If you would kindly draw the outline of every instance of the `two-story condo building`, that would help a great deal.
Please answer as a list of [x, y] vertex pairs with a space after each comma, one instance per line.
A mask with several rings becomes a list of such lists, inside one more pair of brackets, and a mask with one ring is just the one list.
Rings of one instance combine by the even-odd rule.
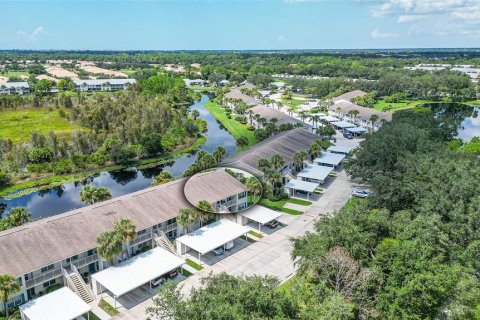
[[123, 90], [127, 89], [129, 85], [136, 83], [136, 79], [96, 79], [94, 80], [75, 80], [73, 81], [75, 85], [76, 91], [82, 92], [95, 91], [106, 91]]
[[233, 213], [245, 209], [247, 206], [247, 187], [234, 177], [225, 171], [225, 168], [218, 168], [210, 171], [198, 173], [190, 178], [185, 185], [185, 195], [188, 201], [194, 206], [198, 204], [198, 202], [204, 200], [211, 204], [212, 208], [215, 213]]
[[17, 94], [21, 95], [26, 94], [30, 92], [29, 84], [25, 81], [26, 82], [12, 82], [0, 83], [0, 94], [6, 94], [8, 95]]

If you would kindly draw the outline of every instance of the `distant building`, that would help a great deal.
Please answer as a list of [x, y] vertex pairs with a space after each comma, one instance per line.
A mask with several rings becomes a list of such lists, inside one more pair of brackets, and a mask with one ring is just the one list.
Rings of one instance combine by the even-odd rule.
[[206, 81], [202, 79], [184, 79], [186, 86], [202, 86], [204, 85]]
[[30, 92], [29, 84], [26, 82], [7, 82], [5, 83], [0, 83], [0, 94], [6, 94], [8, 95], [17, 94], [21, 95], [26, 94]]
[[75, 85], [76, 91], [82, 92], [93, 91], [105, 91], [122, 90], [126, 90], [129, 85], [136, 83], [136, 79], [96, 79], [94, 80], [75, 80], [73, 81]]

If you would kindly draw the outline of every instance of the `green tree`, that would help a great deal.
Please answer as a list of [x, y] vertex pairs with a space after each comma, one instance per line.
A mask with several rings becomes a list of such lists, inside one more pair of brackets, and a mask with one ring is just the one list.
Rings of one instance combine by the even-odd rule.
[[30, 211], [29, 213], [26, 208], [20, 207], [14, 207], [16, 208], [12, 208], [8, 217], [8, 224], [12, 227], [16, 227], [25, 224], [30, 221], [31, 217]]
[[155, 186], [155, 185], [159, 185], [170, 182], [174, 180], [174, 177], [167, 171], [162, 171], [158, 176], [154, 177], [151, 184]]
[[242, 136], [238, 137], [236, 141], [237, 145], [240, 149], [243, 149], [248, 146], [249, 142], [247, 138], [245, 136]]
[[72, 80], [68, 79], [62, 79], [58, 81], [56, 86], [60, 92], [69, 91], [74, 91], [75, 89], [75, 85]]
[[121, 235], [116, 232], [112, 231], [105, 231], [100, 234], [97, 239], [97, 252], [102, 258], [106, 260], [112, 264], [114, 263], [114, 258], [122, 253], [123, 248], [123, 244], [122, 240]]
[[280, 154], [276, 154], [272, 156], [269, 161], [271, 166], [273, 170], [279, 170], [284, 166], [285, 162], [283, 158]]
[[6, 314], [6, 316], [7, 320], [9, 317], [9, 311], [7, 305], [8, 300], [12, 298], [16, 293], [20, 292], [21, 287], [17, 280], [12, 275], [6, 274], [0, 274], [0, 298], [3, 303]]
[[85, 203], [90, 204], [107, 200], [111, 198], [111, 195], [108, 189], [104, 187], [95, 187], [90, 185], [86, 185], [81, 189], [80, 194], [80, 200]]
[[214, 150], [212, 154], [212, 155], [214, 158], [216, 163], [220, 163], [224, 158], [226, 153], [225, 148], [221, 146], [217, 146]]
[[0, 168], [0, 188], [3, 188], [11, 184], [11, 176], [6, 169], [2, 168]]
[[161, 135], [157, 133], [152, 133], [147, 136], [143, 138], [142, 139], [140, 143], [143, 148], [147, 154], [147, 155], [152, 156], [156, 155], [162, 152], [163, 152], [162, 141]]
[[34, 90], [42, 95], [46, 94], [50, 92], [53, 86], [51, 82], [52, 81], [50, 81], [46, 79], [41, 79], [43, 80], [39, 80], [34, 86]]
[[115, 222], [114, 227], [114, 232], [119, 236], [122, 241], [122, 246], [126, 248], [125, 249], [129, 257], [131, 255], [129, 242], [133, 240], [135, 238], [136, 232], [136, 228], [132, 221], [131, 220], [126, 218], [123, 218]]
[[190, 225], [192, 225], [197, 220], [198, 214], [196, 211], [190, 209], [184, 208], [179, 210], [179, 214], [176, 219], [177, 223], [183, 227], [186, 231], [188, 234]]

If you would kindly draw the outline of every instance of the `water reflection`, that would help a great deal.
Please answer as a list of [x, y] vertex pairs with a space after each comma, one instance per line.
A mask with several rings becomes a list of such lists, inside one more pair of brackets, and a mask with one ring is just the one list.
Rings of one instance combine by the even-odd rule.
[[2, 200], [6, 205], [6, 213], [13, 207], [21, 206], [27, 208], [32, 214], [32, 218], [35, 219], [54, 215], [85, 206], [79, 199], [79, 193], [83, 186], [89, 184], [95, 186], [107, 187], [110, 191], [113, 198], [143, 189], [149, 186], [153, 177], [157, 175], [163, 170], [170, 172], [174, 176], [179, 177], [189, 165], [195, 161], [195, 154], [200, 150], [211, 152], [219, 145], [223, 146], [226, 150], [226, 155], [229, 156], [235, 152], [236, 144], [235, 140], [204, 107], [204, 103], [208, 101], [208, 96], [203, 96], [201, 100], [190, 107], [193, 110], [198, 110], [201, 118], [207, 122], [206, 142], [199, 149], [188, 154], [171, 162], [156, 166], [143, 169], [129, 168], [131, 169], [108, 172], [102, 172], [94, 175], [80, 182], [69, 183], [56, 187], [43, 190], [16, 198], [11, 200]]

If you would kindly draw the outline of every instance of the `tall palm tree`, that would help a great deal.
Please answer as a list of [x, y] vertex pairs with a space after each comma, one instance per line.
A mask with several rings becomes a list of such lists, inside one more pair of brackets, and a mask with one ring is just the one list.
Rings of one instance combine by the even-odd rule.
[[372, 115], [371, 115], [370, 119], [369, 119], [371, 123], [372, 127], [373, 130], [374, 127], [376, 122], [378, 121], [379, 117], [378, 115], [374, 114]]
[[189, 230], [189, 226], [193, 224], [197, 219], [197, 215], [199, 214], [195, 211], [187, 208], [182, 208], [184, 209], [180, 209], [179, 214], [176, 219], [178, 224], [182, 226], [186, 231], [188, 235]]
[[218, 163], [222, 161], [223, 160], [226, 153], [226, 152], [225, 148], [221, 146], [217, 146], [214, 150], [212, 154], [215, 159], [216, 163]]
[[298, 151], [300, 152], [296, 152], [293, 156], [293, 162], [295, 166], [295, 172], [298, 172], [303, 169], [303, 162], [308, 159], [308, 156], [306, 152], [304, 151]]
[[252, 110], [248, 110], [247, 113], [250, 127], [251, 126], [253, 126], [253, 119], [254, 115]]
[[277, 171], [283, 167], [285, 162], [283, 158], [280, 154], [274, 154], [270, 159], [270, 163], [272, 168]]
[[208, 201], [204, 200], [200, 200], [196, 205], [196, 209], [200, 209], [196, 212], [197, 218], [200, 222], [200, 226], [203, 226], [204, 223], [214, 217], [214, 210], [212, 206]]
[[302, 122], [304, 122], [307, 116], [307, 113], [306, 112], [302, 110], [303, 111], [301, 111], [297, 114], [299, 115]]
[[320, 116], [316, 114], [312, 115], [310, 117], [311, 121], [312, 119], [313, 127], [317, 127], [315, 125], [319, 123], [320, 120]]
[[266, 181], [267, 181], [271, 184], [272, 188], [272, 192], [275, 194], [277, 189], [276, 187], [279, 182], [281, 181], [281, 177], [279, 173], [275, 171], [271, 171], [267, 173]]
[[105, 231], [100, 234], [97, 239], [97, 253], [104, 259], [111, 263], [109, 264], [114, 264], [114, 258], [122, 253], [123, 249], [123, 243], [120, 235], [113, 231]]
[[257, 161], [257, 168], [261, 171], [265, 173], [270, 169], [270, 163], [268, 159], [266, 159], [262, 158]]
[[321, 153], [321, 144], [317, 141], [313, 141], [311, 145], [308, 152], [312, 160], [318, 157]]
[[30, 221], [31, 215], [25, 208], [21, 207], [16, 207], [11, 209], [10, 214], [8, 217], [8, 221], [9, 227], [15, 227], [20, 226]]
[[135, 226], [130, 219], [124, 218], [123, 218], [115, 222], [114, 228], [114, 232], [115, 232], [119, 235], [122, 240], [122, 247], [126, 247], [127, 255], [129, 256], [131, 255], [129, 242], [133, 240], [136, 234], [136, 228]]
[[261, 183], [260, 182], [257, 178], [252, 176], [252, 177], [247, 178], [246, 184], [247, 188], [247, 189], [250, 193], [252, 197], [252, 202], [255, 203], [256, 201], [256, 195], [260, 194], [262, 189]]
[[254, 116], [256, 123], [257, 129], [260, 128], [260, 120], [261, 116], [259, 114], [255, 114]]
[[9, 311], [7, 305], [8, 300], [12, 298], [14, 294], [18, 293], [21, 290], [20, 285], [13, 275], [5, 274], [0, 274], [0, 299], [2, 300], [4, 307], [6, 315], [6, 319], [10, 318], [9, 317]]

